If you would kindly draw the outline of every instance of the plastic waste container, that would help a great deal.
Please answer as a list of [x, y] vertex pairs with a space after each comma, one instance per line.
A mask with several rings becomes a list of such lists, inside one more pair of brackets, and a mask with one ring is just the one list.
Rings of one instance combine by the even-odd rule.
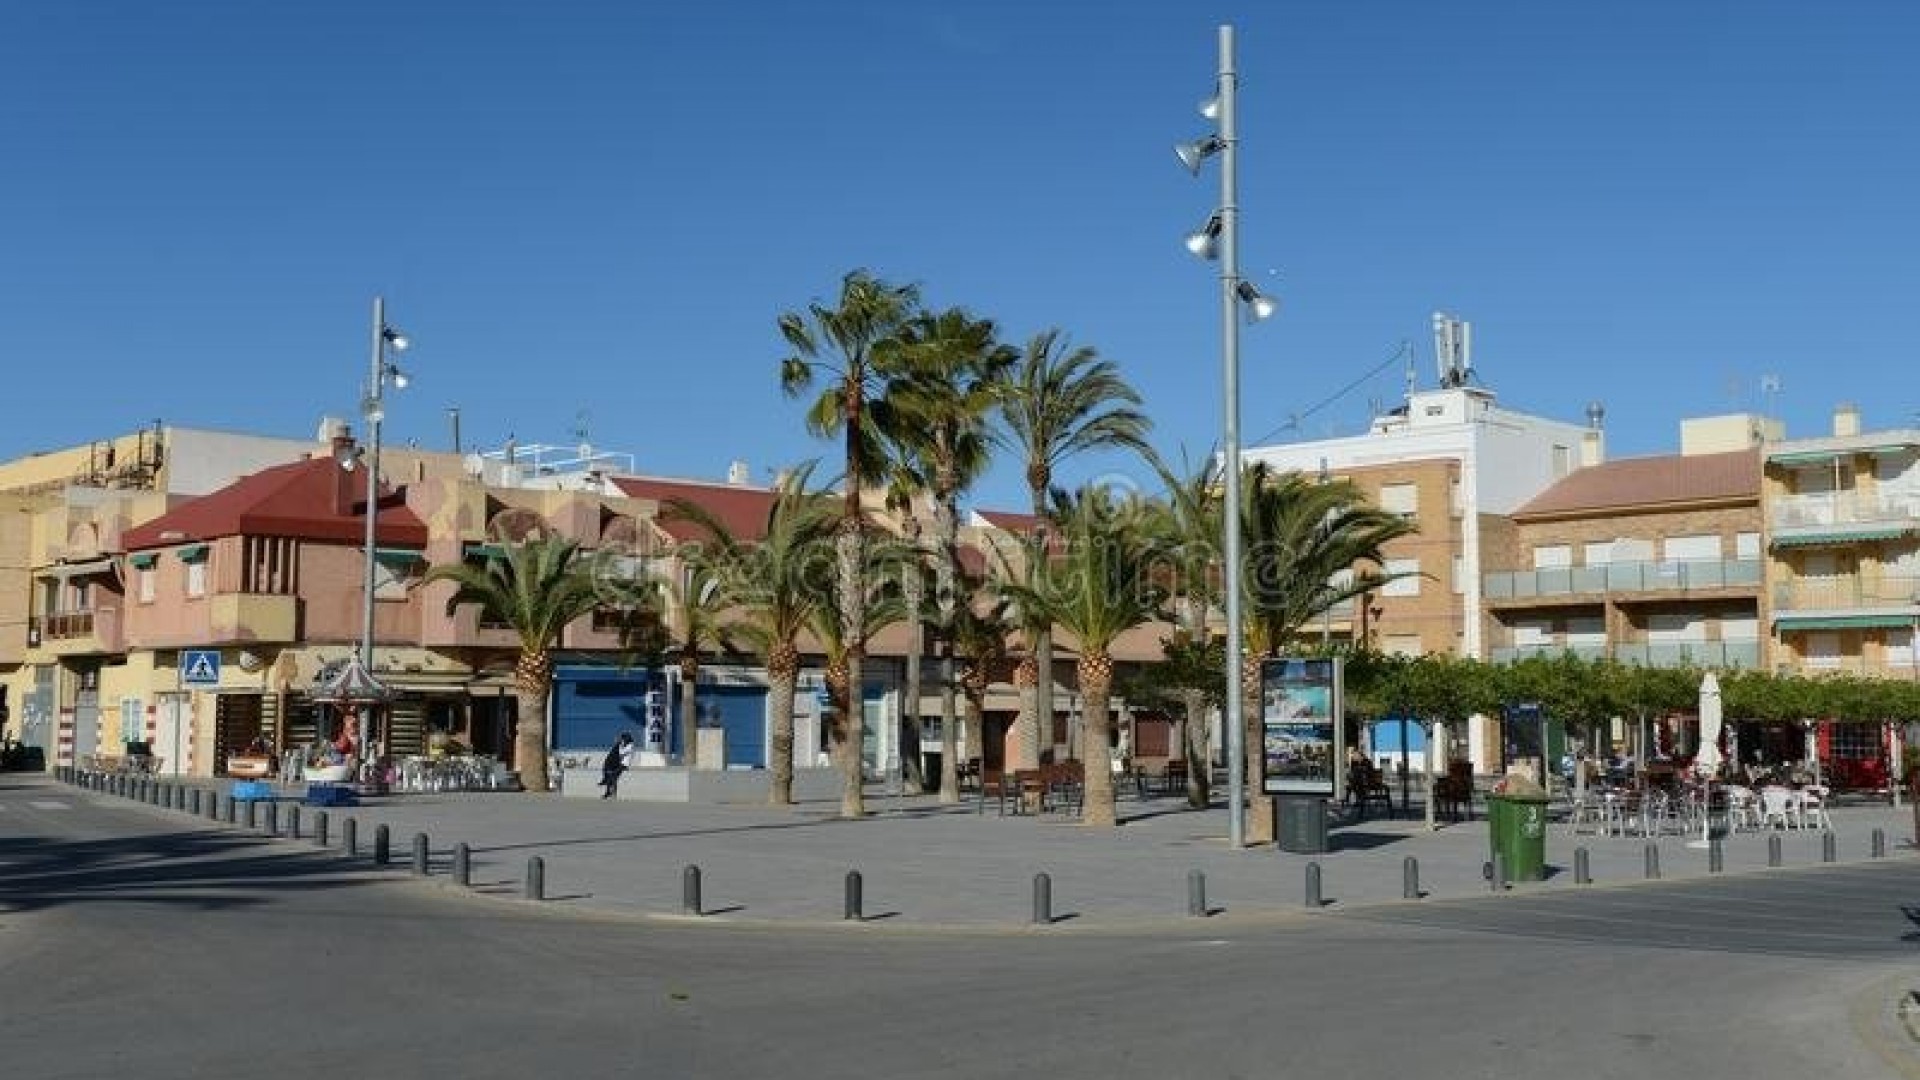
[[1282, 794], [1274, 797], [1275, 831], [1276, 845], [1280, 851], [1305, 854], [1320, 854], [1329, 851], [1328, 804], [1326, 798], [1315, 795], [1294, 795]]
[[1504, 863], [1508, 881], [1538, 881], [1544, 879], [1548, 797], [1536, 782], [1524, 775], [1511, 775], [1495, 787], [1488, 800], [1490, 854], [1499, 856]]

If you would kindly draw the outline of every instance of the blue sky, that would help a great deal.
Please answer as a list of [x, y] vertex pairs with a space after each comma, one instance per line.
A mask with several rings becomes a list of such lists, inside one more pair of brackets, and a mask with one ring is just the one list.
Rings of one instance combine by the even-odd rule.
[[[389, 404], [389, 437], [444, 447], [455, 405], [468, 443], [571, 442], [583, 420], [595, 445], [633, 452], [642, 471], [717, 478], [739, 457], [757, 474], [834, 448], [808, 437], [777, 385], [777, 314], [830, 294], [856, 266], [997, 320], [1013, 342], [1053, 325], [1117, 361], [1147, 397], [1162, 448], [1204, 452], [1221, 425], [1216, 278], [1179, 243], [1214, 208], [1217, 175], [1188, 178], [1169, 147], [1208, 130], [1194, 105], [1212, 92], [1218, 24], [1234, 22], [1240, 41], [1244, 272], [1285, 304], [1281, 316], [1242, 334], [1246, 440], [1352, 433], [1404, 387], [1400, 363], [1322, 405], [1411, 342], [1422, 386], [1433, 383], [1428, 317], [1441, 309], [1473, 322], [1477, 370], [1508, 406], [1573, 420], [1602, 400], [1615, 456], [1673, 450], [1681, 416], [1770, 409], [1797, 435], [1821, 433], [1836, 402], [1859, 401], [1872, 428], [1915, 422], [1915, 331], [1903, 318], [1920, 290], [1920, 94], [1912, 56], [1920, 9], [1894, 0], [1847, 2], [1200, 2], [442, 3], [29, 0], [0, 6], [0, 345], [10, 402], [0, 457], [87, 441], [152, 421], [308, 436], [321, 415], [355, 412], [372, 296], [414, 337], [415, 385]], [[1005, 465], [982, 485], [985, 505], [1024, 505], [1017, 466]], [[1096, 459], [1069, 469], [1069, 481], [1125, 466]]]

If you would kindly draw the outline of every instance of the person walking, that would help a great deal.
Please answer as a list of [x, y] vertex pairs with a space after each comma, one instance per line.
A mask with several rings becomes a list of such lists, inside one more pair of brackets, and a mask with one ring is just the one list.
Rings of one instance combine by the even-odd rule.
[[611, 799], [615, 797], [620, 776], [631, 766], [634, 754], [634, 741], [630, 733], [622, 732], [603, 760], [601, 787], [603, 787], [603, 799]]

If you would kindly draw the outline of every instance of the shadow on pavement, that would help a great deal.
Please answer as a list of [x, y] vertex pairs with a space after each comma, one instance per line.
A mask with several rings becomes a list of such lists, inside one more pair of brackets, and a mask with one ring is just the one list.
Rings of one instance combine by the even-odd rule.
[[26, 912], [79, 903], [168, 903], [205, 911], [266, 904], [275, 890], [306, 892], [368, 884], [369, 880], [355, 873], [357, 868], [335, 852], [318, 849], [307, 852], [268, 846], [262, 840], [218, 832], [169, 832], [74, 842], [34, 836], [0, 838], [0, 864], [6, 867], [0, 879], [0, 912]]

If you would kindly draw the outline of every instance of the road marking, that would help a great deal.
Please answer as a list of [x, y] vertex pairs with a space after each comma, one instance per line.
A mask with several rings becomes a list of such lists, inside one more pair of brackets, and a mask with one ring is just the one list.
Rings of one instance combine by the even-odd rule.
[[29, 800], [28, 805], [33, 808], [40, 810], [65, 810], [70, 809], [70, 805], [64, 802], [45, 800]]

